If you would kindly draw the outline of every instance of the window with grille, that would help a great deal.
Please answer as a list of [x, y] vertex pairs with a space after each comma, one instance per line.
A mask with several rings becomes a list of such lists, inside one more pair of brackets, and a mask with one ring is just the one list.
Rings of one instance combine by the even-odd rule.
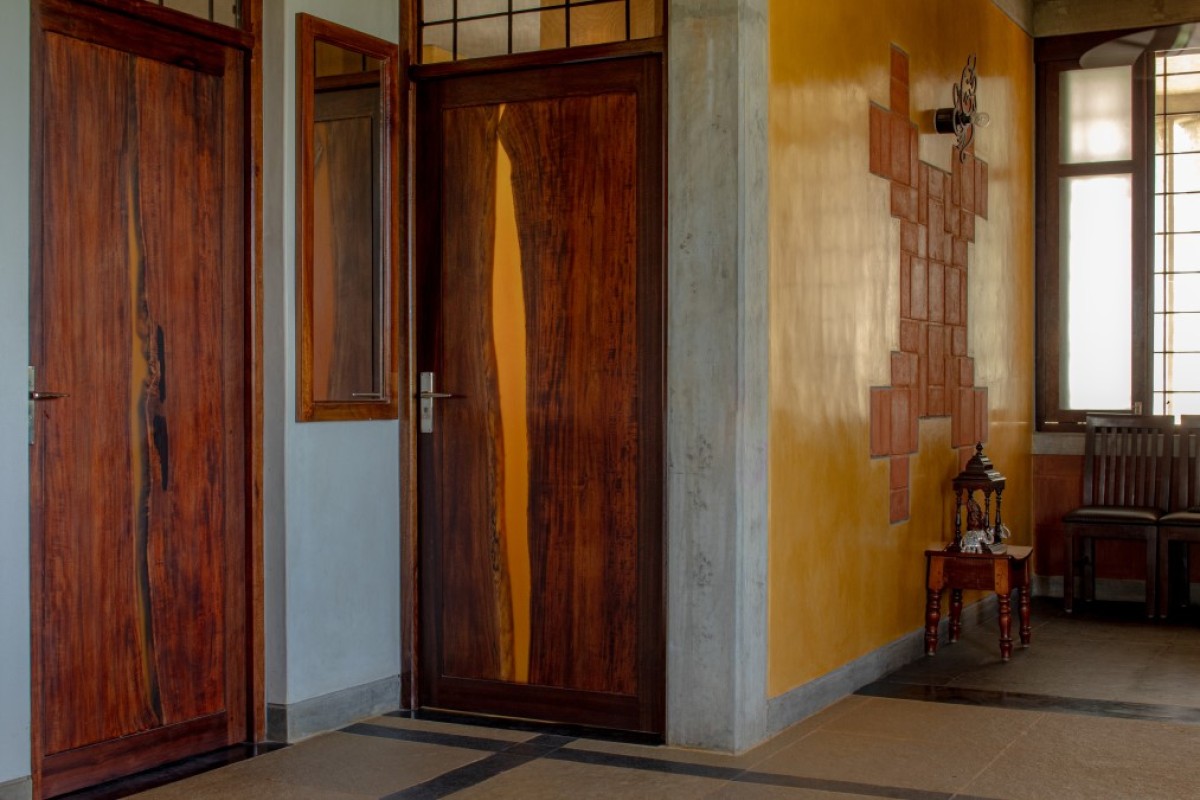
[[1153, 315], [1153, 403], [1155, 414], [1200, 414], [1200, 52], [1176, 52], [1158, 54], [1155, 73], [1155, 190], [1154, 199], [1155, 243], [1153, 265], [1154, 310]]
[[433, 63], [652, 38], [662, 35], [662, 0], [422, 0], [420, 7], [421, 63]]

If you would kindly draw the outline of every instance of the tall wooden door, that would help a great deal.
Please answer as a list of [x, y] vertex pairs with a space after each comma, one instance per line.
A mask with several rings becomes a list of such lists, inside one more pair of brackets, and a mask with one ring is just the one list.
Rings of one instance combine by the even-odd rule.
[[433, 373], [432, 390], [454, 396], [425, 400], [419, 444], [421, 622], [420, 703], [426, 706], [648, 732], [662, 732], [664, 677], [661, 484], [663, 471], [662, 196], [659, 60], [642, 58], [430, 81], [418, 86], [418, 371]]
[[60, 0], [40, 0], [34, 16], [34, 216], [30, 354], [38, 391], [31, 428], [34, 672], [34, 770], [40, 796], [48, 796], [247, 739], [246, 506], [246, 323], [244, 54], [239, 50], [97, 7]]

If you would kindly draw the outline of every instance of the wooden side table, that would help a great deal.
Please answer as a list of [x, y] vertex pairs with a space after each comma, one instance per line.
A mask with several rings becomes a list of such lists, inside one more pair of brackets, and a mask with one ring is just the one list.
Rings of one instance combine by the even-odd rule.
[[998, 597], [999, 608], [1000, 648], [1002, 661], [1008, 661], [1012, 653], [1010, 593], [1017, 588], [1019, 598], [1020, 638], [1022, 646], [1029, 646], [1031, 639], [1030, 616], [1030, 556], [1033, 548], [1026, 546], [1009, 546], [1004, 554], [950, 552], [940, 545], [926, 550], [927, 592], [925, 642], [927, 655], [936, 655], [940, 616], [941, 594], [948, 586], [951, 590], [950, 621], [950, 642], [957, 642], [961, 631], [962, 593], [964, 589], [995, 591]]

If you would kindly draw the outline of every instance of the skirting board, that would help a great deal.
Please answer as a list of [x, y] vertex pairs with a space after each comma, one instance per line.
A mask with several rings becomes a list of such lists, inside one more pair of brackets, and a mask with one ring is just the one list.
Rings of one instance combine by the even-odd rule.
[[[267, 704], [267, 737], [272, 741], [292, 743], [316, 734], [337, 729], [361, 719], [397, 710], [400, 705], [400, 676], [393, 676], [291, 704]], [[1, 795], [0, 800], [8, 800]]]
[[[1123, 602], [1140, 602], [1145, 600], [1145, 581], [1128, 579], [1112, 579], [1098, 578], [1096, 581], [1095, 596], [1097, 600]], [[1063, 576], [1033, 576], [1032, 587], [1034, 596], [1054, 597], [1061, 598], [1063, 594]], [[1196, 595], [1196, 585], [1192, 584], [1190, 593], [1194, 603]], [[1082, 597], [1077, 589], [1076, 598]]]
[[31, 778], [27, 777], [0, 783], [0, 800], [31, 800], [32, 796], [32, 782]]
[[[830, 705], [843, 697], [909, 663], [924, 656], [924, 628], [922, 627], [823, 676], [768, 701], [768, 735], [773, 735]], [[990, 622], [997, 617], [997, 597], [989, 595], [963, 610], [961, 620], [964, 629]], [[939, 625], [939, 642], [948, 642], [948, 618], [944, 615]]]

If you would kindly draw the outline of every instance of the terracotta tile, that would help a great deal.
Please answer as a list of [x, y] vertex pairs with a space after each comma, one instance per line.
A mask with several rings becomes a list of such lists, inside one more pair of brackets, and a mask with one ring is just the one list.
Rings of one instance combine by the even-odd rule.
[[903, 489], [892, 490], [890, 493], [890, 509], [889, 518], [891, 523], [896, 523], [906, 521], [909, 517], [909, 490], [907, 486]]
[[961, 197], [960, 193], [962, 184], [961, 175], [963, 165], [959, 158], [959, 151], [956, 146], [953, 150], [951, 161], [950, 182], [949, 190], [946, 200], [948, 206], [961, 206]]
[[944, 386], [940, 386], [930, 385], [927, 390], [928, 394], [928, 404], [929, 412], [928, 416], [939, 417], [946, 416], [946, 391]]
[[967, 388], [973, 387], [974, 383], [974, 359], [970, 357], [961, 357], [955, 356], [958, 361], [958, 383], [960, 387]]
[[890, 473], [890, 487], [892, 490], [907, 489], [909, 482], [909, 477], [910, 457], [906, 455], [894, 456], [891, 458]]
[[959, 236], [960, 220], [960, 211], [952, 207], [947, 207], [945, 214], [945, 218], [944, 231], [948, 236], [955, 237]]
[[970, 242], [975, 242], [975, 217], [974, 213], [965, 211], [960, 211], [961, 220], [960, 221], [960, 235], [966, 240]]
[[890, 50], [890, 75], [893, 80], [898, 80], [907, 85], [909, 82], [909, 56], [904, 50], [893, 44]]
[[928, 354], [929, 325], [923, 322], [919, 323], [918, 350], [918, 355], [923, 357]]
[[917, 253], [919, 246], [919, 232], [917, 224], [902, 219], [900, 231], [900, 241], [901, 251], [905, 253], [913, 254]]
[[943, 230], [944, 222], [944, 208], [942, 202], [931, 199], [929, 203], [928, 216], [929, 220], [927, 249], [929, 259], [945, 262], [945, 255], [942, 251], [942, 243], [944, 236]]
[[925, 226], [928, 222], [929, 178], [930, 170], [929, 165], [922, 162], [918, 166], [918, 198], [917, 202], [918, 206], [918, 223]]
[[910, 412], [908, 418], [908, 436], [910, 447], [910, 452], [915, 453], [919, 451], [919, 423], [918, 402], [916, 398], [916, 389], [910, 389]]
[[964, 270], [963, 275], [963, 279], [960, 284], [960, 299], [959, 301], [962, 323], [965, 333], [965, 327], [969, 322], [968, 305], [967, 274]]
[[961, 273], [958, 269], [951, 267], [946, 269], [945, 276], [945, 322], [949, 325], [955, 325], [962, 324], [959, 285]]
[[910, 150], [911, 136], [910, 132], [911, 124], [906, 116], [893, 112], [889, 114], [890, 124], [891, 168], [890, 175], [891, 179], [906, 185], [912, 185], [912, 177], [910, 173]]
[[909, 88], [908, 84], [893, 77], [891, 80], [890, 103], [891, 110], [908, 116], [910, 112], [909, 103]]
[[957, 438], [952, 438], [952, 446], [964, 446], [972, 444], [976, 429], [974, 420], [975, 408], [975, 391], [971, 389], [957, 389], [957, 414], [958, 418], [957, 433]]
[[928, 391], [929, 387], [928, 374], [928, 355], [918, 355], [918, 382], [916, 390], [917, 394], [917, 403], [918, 407], [917, 412], [918, 417], [926, 417], [930, 415], [928, 400]]
[[945, 268], [941, 263], [930, 261], [928, 272], [928, 318], [931, 323], [941, 323], [945, 321]]
[[902, 321], [901, 325], [903, 326], [903, 320], [911, 318], [911, 261], [912, 257], [908, 254], [902, 252], [900, 263], [900, 279], [899, 283], [900, 291], [900, 314]]
[[891, 215], [913, 222], [917, 222], [917, 189], [894, 182], [891, 185]]
[[913, 353], [898, 352], [892, 351], [891, 356], [891, 382], [894, 387], [911, 387], [917, 384], [917, 355]]
[[976, 177], [976, 191], [975, 212], [984, 219], [988, 219], [988, 165], [984, 162], [980, 161], [976, 161], [978, 168], [978, 173]]
[[914, 124], [910, 126], [910, 140], [909, 149], [910, 163], [909, 172], [911, 185], [915, 188], [918, 182], [918, 176], [920, 163], [919, 158], [919, 131], [917, 126]]
[[[952, 327], [952, 353], [957, 356], [963, 356], [967, 355], [967, 338], [965, 325]], [[963, 309], [964, 320], [966, 317], [965, 303]]]
[[945, 172], [939, 169], [929, 166], [928, 192], [929, 198], [935, 200], [944, 201], [945, 197]]
[[951, 172], [943, 172], [943, 193], [944, 191], [943, 201], [947, 207], [957, 205], [957, 200], [954, 199], [953, 192], [953, 181]]
[[974, 212], [975, 202], [975, 180], [977, 172], [976, 159], [969, 155], [961, 170], [961, 182], [960, 203], [963, 210]]
[[910, 437], [911, 423], [910, 416], [915, 417], [916, 412], [911, 401], [912, 389], [904, 388], [893, 388], [890, 393], [891, 405], [891, 455], [900, 455], [910, 453], [915, 449]]
[[946, 384], [945, 367], [945, 338], [943, 334], [943, 326], [930, 324], [928, 332], [928, 345], [929, 385], [934, 386], [942, 386]]
[[870, 428], [871, 450], [871, 457], [889, 456], [891, 439], [891, 389], [879, 387], [871, 387], [871, 424]]
[[923, 224], [918, 224], [917, 245], [916, 255], [921, 258], [927, 258], [928, 246], [928, 226]]
[[959, 358], [947, 352], [946, 357], [946, 386], [947, 390], [952, 390], [958, 388], [962, 388], [959, 383], [960, 379], [960, 369]]
[[905, 319], [900, 322], [900, 347], [902, 352], [918, 353], [918, 337], [920, 330], [919, 323], [915, 322], [910, 319]]
[[[967, 266], [968, 256], [968, 245], [965, 239], [955, 237], [952, 241], [952, 252], [950, 261], [954, 266], [964, 268]], [[959, 214], [955, 214], [957, 219]]]
[[988, 413], [988, 389], [985, 387], [974, 390], [975, 408], [975, 418], [976, 428], [975, 439], [979, 442], [987, 442], [989, 430]]
[[911, 262], [910, 289], [910, 315], [912, 319], [924, 320], [928, 318], [929, 304], [928, 264], [924, 259], [914, 258]]
[[886, 177], [884, 153], [888, 151], [885, 136], [886, 127], [884, 110], [875, 104], [871, 104], [869, 111], [870, 141], [869, 145], [870, 161], [870, 170], [872, 174]]

